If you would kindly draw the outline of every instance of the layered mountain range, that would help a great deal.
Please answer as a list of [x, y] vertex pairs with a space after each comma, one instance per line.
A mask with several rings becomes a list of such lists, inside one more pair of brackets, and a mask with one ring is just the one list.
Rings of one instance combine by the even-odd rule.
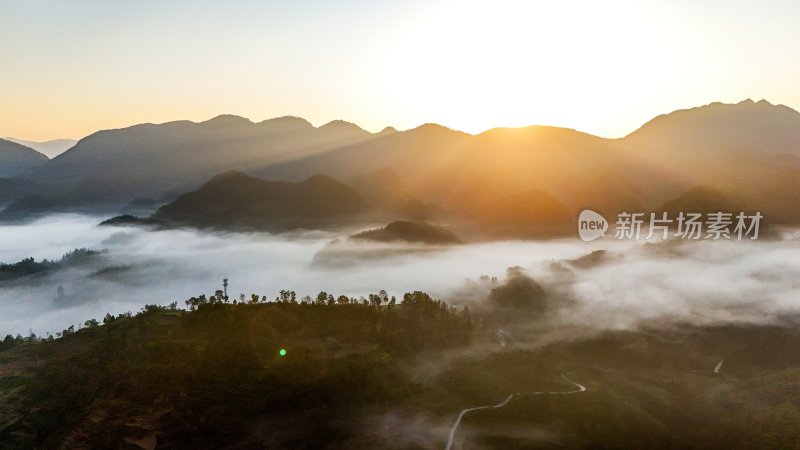
[[388, 128], [378, 133], [368, 132], [351, 123], [338, 120], [316, 128], [302, 118], [283, 117], [256, 123], [241, 117], [225, 115], [200, 123], [185, 121], [141, 125], [93, 133], [51, 160], [32, 158], [27, 167], [0, 165], [0, 202], [8, 203], [31, 194], [41, 195], [37, 202], [25, 198], [8, 207], [19, 215], [94, 207], [115, 212], [135, 198], [163, 199], [163, 203], [196, 189], [220, 173], [234, 170], [273, 182], [298, 182], [320, 174], [348, 184], [369, 204], [390, 205], [398, 217], [416, 220], [439, 216], [471, 224], [489, 234], [515, 234], [533, 225], [539, 233], [562, 229], [584, 207], [612, 215], [623, 210], [652, 211], [690, 191], [708, 192], [744, 209], [762, 212], [772, 223], [799, 223], [800, 211], [795, 206], [800, 195], [800, 113], [785, 106], [747, 100], [736, 104], [717, 103], [658, 116], [624, 138], [607, 139], [569, 129], [543, 126], [496, 128], [474, 136], [430, 123], [403, 132]]

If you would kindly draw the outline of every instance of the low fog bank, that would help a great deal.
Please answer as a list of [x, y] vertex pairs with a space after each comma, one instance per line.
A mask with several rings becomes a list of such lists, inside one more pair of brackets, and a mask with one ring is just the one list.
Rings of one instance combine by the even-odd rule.
[[318, 232], [276, 236], [266, 234], [212, 233], [189, 230], [153, 230], [96, 226], [100, 218], [80, 216], [52, 216], [28, 225], [0, 225], [0, 262], [12, 263], [27, 257], [54, 259], [75, 248], [108, 249], [91, 263], [0, 285], [0, 333], [54, 332], [92, 318], [100, 320], [108, 312], [114, 314], [141, 309], [145, 303], [167, 304], [176, 301], [181, 308], [187, 298], [221, 289], [222, 278], [228, 277], [230, 298], [256, 293], [273, 299], [281, 289], [296, 290], [299, 297], [320, 292], [358, 297], [384, 289], [391, 295], [401, 296], [403, 292], [422, 290], [458, 306], [468, 305], [476, 312], [527, 310], [532, 321], [545, 319], [551, 324], [607, 329], [631, 328], [644, 324], [679, 322], [702, 324], [721, 322], [763, 322], [800, 310], [800, 238], [796, 232], [779, 241], [680, 241], [656, 244], [603, 240], [587, 243], [574, 239], [557, 241], [480, 243], [430, 249], [398, 245], [393, 252], [384, 244], [339, 242], [339, 247], [353, 247], [351, 264], [341, 264], [341, 253], [334, 264], [315, 264], [315, 256], [339, 235]]
[[787, 320], [796, 321], [800, 308], [800, 241], [793, 237], [778, 241], [680, 241], [622, 246], [606, 243], [606, 248], [587, 252], [578, 258], [562, 258], [536, 263], [531, 266], [509, 268], [504, 277], [465, 281], [451, 297], [469, 300], [472, 309], [508, 326], [501, 340], [534, 340], [544, 344], [540, 331], [547, 333], [547, 340], [575, 337], [587, 331], [646, 329], [667, 329], [684, 325], [696, 326], [781, 323]]

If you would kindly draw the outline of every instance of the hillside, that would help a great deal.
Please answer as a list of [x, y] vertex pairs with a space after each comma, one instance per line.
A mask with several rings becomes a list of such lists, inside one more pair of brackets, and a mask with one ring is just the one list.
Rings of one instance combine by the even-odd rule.
[[719, 192], [711, 188], [704, 186], [699, 186], [692, 189], [673, 199], [667, 201], [656, 211], [660, 212], [668, 212], [668, 217], [675, 218], [680, 212], [687, 213], [692, 212], [705, 214], [717, 212], [722, 212], [735, 214], [739, 212], [743, 212], [743, 209]]
[[20, 144], [6, 140], [0, 138], [0, 177], [11, 177], [44, 165], [49, 160], [46, 156], [30, 148]]
[[46, 191], [42, 186], [35, 183], [11, 178], [0, 178], [0, 210], [16, 199], [22, 197], [39, 194], [46, 192]]
[[[766, 154], [778, 154], [785, 153], [800, 157], [800, 113], [783, 105], [774, 105], [764, 99], [757, 102], [748, 99], [735, 104], [712, 103], [708, 105], [676, 111], [656, 117], [622, 139], [626, 145], [645, 147], [649, 150], [661, 150], [670, 152], [669, 157], [683, 157], [694, 153], [695, 157], [715, 157], [740, 152], [746, 152]], [[702, 150], [702, 154], [697, 154], [698, 150]]]
[[[188, 300], [194, 313], [150, 304], [141, 316], [107, 316], [103, 326], [90, 320], [82, 331], [66, 330], [61, 340], [23, 343], [10, 339], [0, 342], [0, 437], [4, 448], [153, 448], [210, 448], [223, 448], [237, 443], [241, 448], [269, 447], [288, 448], [324, 448], [341, 444], [373, 446], [377, 436], [363, 443], [356, 421], [367, 420], [373, 409], [404, 402], [420, 390], [402, 366], [416, 357], [469, 343], [471, 329], [469, 321], [422, 293], [410, 293], [395, 305], [379, 307], [343, 297], [329, 306], [327, 293], [318, 305], [298, 304], [288, 291], [285, 302], [266, 303], [260, 298], [236, 305], [222, 299], [201, 297]], [[32, 361], [43, 362], [30, 370]]]
[[59, 260], [46, 260], [37, 261], [30, 257], [14, 263], [8, 263], [0, 262], [0, 286], [5, 281], [31, 276], [37, 276], [71, 267], [78, 266], [97, 258], [107, 252], [105, 251], [96, 251], [84, 248], [79, 248], [64, 254]]
[[677, 196], [698, 185], [709, 186], [732, 199], [736, 199], [739, 207], [753, 211], [760, 211], [774, 223], [800, 223], [800, 211], [793, 206], [800, 197], [800, 113], [783, 105], [774, 105], [764, 100], [756, 102], [746, 100], [736, 104], [715, 103], [659, 116], [620, 141], [621, 148], [629, 154], [634, 154], [666, 170], [679, 188], [665, 193], [661, 202]]
[[531, 189], [523, 192], [502, 196], [498, 198], [477, 202], [468, 212], [471, 222], [482, 234], [498, 238], [508, 237], [523, 238], [545, 238], [568, 235], [574, 232], [574, 216], [568, 207], [549, 193], [538, 189]]
[[197, 227], [240, 228], [277, 231], [299, 228], [315, 229], [341, 225], [352, 221], [358, 214], [366, 212], [368, 205], [352, 188], [327, 176], [315, 175], [299, 183], [270, 181], [248, 176], [240, 172], [232, 171], [215, 176], [195, 191], [182, 195], [173, 202], [159, 208], [152, 218], [161, 223], [171, 225], [185, 225]]
[[382, 228], [364, 231], [350, 236], [353, 239], [360, 239], [377, 241], [382, 242], [403, 241], [408, 242], [420, 242], [428, 244], [455, 244], [463, 242], [452, 232], [448, 229], [425, 223], [402, 221], [395, 221]]
[[381, 209], [392, 217], [400, 217], [412, 220], [429, 220], [435, 213], [437, 208], [422, 198], [420, 194], [405, 180], [396, 171], [386, 168], [380, 168], [357, 176], [351, 179], [348, 184], [354, 188], [367, 201], [374, 205], [380, 205]]
[[73, 185], [69, 189], [59, 190], [51, 184], [40, 184], [18, 179], [12, 180], [16, 185], [29, 187], [22, 189], [15, 189], [10, 196], [13, 200], [4, 209], [0, 210], [0, 220], [24, 222], [54, 213], [74, 213], [95, 214], [101, 212], [118, 211], [120, 207], [112, 198], [126, 190], [126, 186], [110, 181], [104, 181], [96, 178], [83, 181]]
[[796, 324], [710, 327], [674, 326], [667, 330], [615, 331], [587, 334], [585, 329], [567, 339], [529, 347], [513, 340], [502, 346], [493, 330], [502, 323], [473, 319], [466, 310], [455, 312], [421, 292], [410, 293], [391, 306], [321, 293], [313, 304], [298, 304], [293, 291], [283, 291], [275, 303], [256, 295], [237, 304], [216, 296], [188, 299], [189, 310], [148, 305], [138, 314], [107, 315], [102, 324], [90, 319], [83, 327], [69, 327], [57, 340], [7, 336], [0, 344], [0, 440], [7, 449], [50, 448], [236, 448], [443, 449], [451, 433], [455, 448], [501, 448], [510, 450], [541, 447], [594, 448], [794, 448], [800, 440], [798, 382], [800, 334]]

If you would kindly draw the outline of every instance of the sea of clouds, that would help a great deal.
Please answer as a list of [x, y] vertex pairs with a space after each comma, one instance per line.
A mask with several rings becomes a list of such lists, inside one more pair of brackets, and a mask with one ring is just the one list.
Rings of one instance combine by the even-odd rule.
[[[127, 227], [99, 227], [97, 217], [63, 215], [47, 217], [32, 223], [0, 225], [0, 262], [11, 263], [26, 257], [57, 259], [75, 247], [108, 251], [92, 263], [18, 281], [0, 283], [0, 335], [55, 332], [91, 318], [101, 319], [107, 313], [137, 312], [146, 304], [167, 304], [176, 301], [181, 308], [187, 298], [221, 289], [223, 278], [228, 277], [230, 298], [256, 293], [273, 299], [281, 289], [295, 290], [299, 297], [325, 292], [358, 297], [384, 289], [392, 296], [419, 289], [457, 305], [482, 302], [492, 285], [478, 281], [481, 276], [497, 277], [501, 283], [508, 267], [518, 266], [545, 287], [549, 295], [570, 300], [553, 317], [561, 323], [598, 328], [631, 328], [646, 322], [748, 322], [761, 323], [800, 310], [800, 233], [785, 233], [781, 239], [750, 241], [675, 241], [660, 243], [617, 241], [607, 238], [588, 243], [578, 239], [486, 242], [431, 249], [414, 246], [339, 242], [337, 258], [321, 264], [319, 255], [330, 251], [330, 242], [351, 232], [330, 233], [316, 232], [273, 235], [262, 233], [222, 233], [193, 230], [155, 230]], [[586, 265], [569, 262], [597, 250], [606, 250], [605, 257]]]

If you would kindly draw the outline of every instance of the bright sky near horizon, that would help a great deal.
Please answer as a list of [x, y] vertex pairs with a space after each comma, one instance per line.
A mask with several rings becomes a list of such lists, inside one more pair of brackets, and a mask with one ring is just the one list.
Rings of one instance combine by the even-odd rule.
[[10, 0], [3, 2], [0, 23], [0, 135], [33, 140], [82, 137], [100, 129], [117, 128], [143, 122], [164, 122], [177, 119], [204, 120], [226, 112], [257, 120], [286, 115], [302, 116], [317, 125], [336, 119], [350, 120], [373, 132], [390, 125], [403, 130], [429, 121], [473, 133], [494, 127], [540, 124], [570, 127], [606, 137], [623, 136], [658, 114], [717, 101], [734, 102], [751, 97], [800, 108], [800, 2], [786, 0], [750, 1], [734, 0], [480, 1], [432, 0], [379, 1], [355, 0], [334, 2], [299, 0], [284, 2], [247, 0], [211, 1]]

